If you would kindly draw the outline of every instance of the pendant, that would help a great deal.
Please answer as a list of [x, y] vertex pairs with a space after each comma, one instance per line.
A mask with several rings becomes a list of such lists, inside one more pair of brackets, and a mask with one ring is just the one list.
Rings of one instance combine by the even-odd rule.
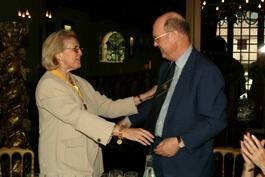
[[122, 143], [122, 139], [117, 139], [116, 143], [119, 145], [123, 144]]

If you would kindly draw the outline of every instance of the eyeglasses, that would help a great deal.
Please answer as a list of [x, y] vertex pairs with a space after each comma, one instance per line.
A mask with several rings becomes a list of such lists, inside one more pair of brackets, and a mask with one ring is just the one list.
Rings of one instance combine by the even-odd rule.
[[160, 38], [165, 36], [169, 34], [169, 33], [173, 31], [169, 31], [169, 32], [164, 33], [158, 36], [153, 36], [153, 40], [156, 41]]
[[75, 47], [70, 48], [72, 47], [64, 48], [65, 49], [70, 49], [77, 53], [80, 51], [82, 52], [83, 50], [84, 49], [79, 46], [75, 46]]

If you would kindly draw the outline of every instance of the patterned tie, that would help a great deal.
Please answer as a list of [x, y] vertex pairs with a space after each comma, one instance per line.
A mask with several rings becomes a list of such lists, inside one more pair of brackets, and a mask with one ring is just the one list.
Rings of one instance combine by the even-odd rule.
[[159, 84], [156, 92], [154, 98], [151, 110], [150, 111], [146, 122], [145, 123], [145, 128], [151, 132], [154, 133], [155, 128], [158, 117], [162, 106], [164, 102], [169, 88], [174, 75], [175, 68], [176, 66], [175, 62], [172, 62], [169, 67], [167, 71], [167, 73], [165, 77], [164, 82], [160, 82], [163, 84]]

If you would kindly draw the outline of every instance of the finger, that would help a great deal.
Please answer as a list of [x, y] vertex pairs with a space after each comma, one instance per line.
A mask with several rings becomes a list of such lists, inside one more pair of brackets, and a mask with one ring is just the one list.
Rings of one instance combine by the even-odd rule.
[[245, 155], [251, 156], [251, 155], [247, 149], [244, 142], [242, 141], [240, 141], [241, 149], [241, 153]]
[[249, 156], [253, 156], [252, 155], [254, 152], [250, 146], [249, 145], [247, 141], [243, 141], [241, 147], [242, 151]]
[[138, 129], [138, 131], [134, 133], [136, 134], [140, 137], [142, 137], [148, 140], [148, 142], [154, 142], [153, 139], [154, 138], [152, 134], [151, 135], [148, 131], [144, 131], [143, 129]]
[[154, 150], [155, 154], [159, 155], [163, 155], [162, 149], [160, 147], [156, 147]]
[[262, 139], [261, 143], [264, 148], [265, 145], [265, 139]]
[[244, 137], [244, 142], [247, 142], [245, 144], [249, 150], [254, 151], [258, 150], [256, 143], [254, 141], [251, 137], [245, 136]]
[[140, 128], [140, 131], [149, 136], [150, 137], [154, 138], [154, 135], [152, 134], [148, 131], [144, 129]]
[[254, 141], [256, 146], [260, 149], [262, 149], [263, 148], [260, 141], [253, 135], [251, 136], [253, 140]]
[[153, 138], [148, 135], [144, 134], [140, 135], [149, 141], [147, 142], [153, 143], [154, 142]]
[[134, 140], [139, 143], [145, 146], [150, 145], [150, 143], [143, 137], [137, 135], [137, 136], [134, 137]]
[[147, 139], [145, 137], [141, 137], [141, 136], [137, 139], [140, 141], [146, 144], [147, 145], [151, 145], [151, 142]]
[[135, 141], [145, 146], [149, 145], [144, 142], [138, 139], [135, 140]]
[[153, 139], [147, 135], [140, 131], [137, 132], [133, 134], [136, 136], [137, 140], [147, 145], [151, 145], [151, 144], [153, 141]]
[[251, 136], [250, 132], [247, 132], [246, 135], [247, 136], [250, 138]]

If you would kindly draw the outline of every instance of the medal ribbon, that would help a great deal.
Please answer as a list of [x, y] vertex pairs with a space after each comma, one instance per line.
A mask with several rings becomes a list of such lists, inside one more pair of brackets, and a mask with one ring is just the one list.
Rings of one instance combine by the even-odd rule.
[[69, 79], [66, 78], [63, 74], [56, 70], [51, 70], [50, 72], [53, 74], [57, 77], [65, 81], [77, 94], [81, 100], [84, 105], [85, 109], [87, 109], [87, 107], [84, 102], [84, 98], [79, 88], [75, 82], [72, 78], [69, 72]]

